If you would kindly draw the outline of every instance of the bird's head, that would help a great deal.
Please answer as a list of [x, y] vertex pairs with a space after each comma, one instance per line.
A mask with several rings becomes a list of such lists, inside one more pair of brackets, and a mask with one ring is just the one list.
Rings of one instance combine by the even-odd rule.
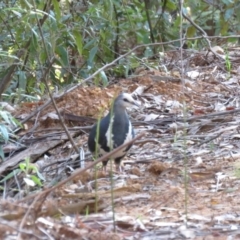
[[122, 93], [115, 99], [114, 104], [114, 106], [117, 107], [121, 107], [125, 108], [134, 106], [138, 106], [139, 108], [140, 104], [137, 101], [133, 99], [133, 98], [130, 94], [126, 93]]

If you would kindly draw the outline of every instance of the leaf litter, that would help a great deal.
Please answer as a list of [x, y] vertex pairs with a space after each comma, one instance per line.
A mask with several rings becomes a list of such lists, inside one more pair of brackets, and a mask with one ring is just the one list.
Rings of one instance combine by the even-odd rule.
[[[3, 178], [1, 208], [0, 239], [16, 239], [20, 236], [26, 239], [177, 239], [226, 239], [233, 238], [237, 239], [240, 235], [239, 200], [240, 169], [239, 126], [239, 74], [238, 65], [239, 57], [229, 49], [229, 56], [232, 63], [232, 72], [225, 71], [224, 50], [220, 50], [221, 58], [209, 53], [186, 50], [183, 61], [184, 73], [182, 80], [179, 70], [182, 63], [179, 52], [175, 51], [166, 52], [157, 69], [138, 68], [128, 79], [119, 79], [117, 84], [111, 84], [106, 88], [87, 86], [76, 89], [57, 100], [57, 106], [80, 153], [76, 153], [61, 125], [57, 114], [51, 104], [38, 113], [37, 108], [45, 103], [23, 103], [14, 109], [14, 115], [24, 122], [24, 129], [18, 132], [20, 145], [11, 143], [2, 145], [7, 159], [0, 165], [0, 175], [6, 176], [19, 168], [18, 164], [28, 157], [44, 177], [43, 190], [26, 184], [30, 179], [29, 175], [34, 173], [15, 172], [10, 178]], [[80, 168], [87, 167], [92, 161], [87, 146], [88, 133], [95, 119], [106, 114], [113, 98], [122, 91], [129, 92], [142, 104], [140, 109], [129, 109], [129, 113], [137, 134], [145, 133], [144, 137], [137, 141], [123, 161], [124, 171], [110, 173], [111, 164], [107, 165], [110, 171], [106, 174], [101, 171], [101, 164], [84, 171], [72, 180], [51, 192], [46, 198], [31, 197], [67, 178]], [[36, 113], [31, 119], [24, 121], [29, 114], [36, 111]]]

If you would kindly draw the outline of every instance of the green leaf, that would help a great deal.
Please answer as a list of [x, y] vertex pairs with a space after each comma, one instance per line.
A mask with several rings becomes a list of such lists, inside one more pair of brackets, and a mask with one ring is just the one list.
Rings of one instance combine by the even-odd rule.
[[91, 64], [98, 50], [98, 47], [97, 46], [93, 47], [90, 51], [88, 60]]
[[22, 171], [19, 169], [15, 169], [15, 170], [11, 172], [0, 181], [1, 182], [2, 182], [6, 181], [10, 179], [15, 175], [16, 175], [20, 172]]
[[34, 15], [36, 15], [36, 14], [41, 16], [42, 17], [44, 15], [48, 16], [50, 18], [55, 21], [57, 19], [55, 19], [53, 15], [52, 17], [52, 15], [45, 12], [41, 10], [37, 9], [36, 8], [36, 12], [32, 11], [30, 13]]
[[41, 180], [36, 176], [35, 175], [31, 175], [31, 180], [36, 184], [39, 186], [42, 186]]
[[57, 0], [53, 0], [53, 4], [56, 16], [56, 20], [59, 21], [61, 17], [61, 12], [59, 6], [59, 2]]
[[176, 10], [177, 6], [178, 5], [174, 2], [169, 0], [167, 0], [166, 5], [167, 9], [171, 11]]
[[36, 167], [34, 164], [29, 163], [29, 170], [30, 170], [35, 173], [38, 171], [37, 165]]
[[30, 44], [31, 52], [37, 52], [38, 48], [37, 37], [35, 34], [33, 34], [30, 40], [31, 40]]
[[24, 172], [26, 171], [26, 163], [20, 163], [19, 166], [20, 170]]
[[1, 143], [0, 146], [0, 157], [4, 162], [5, 158], [3, 150]]
[[229, 28], [229, 26], [228, 22], [226, 22], [224, 21], [221, 25], [221, 33], [222, 35], [226, 35]]
[[82, 55], [83, 48], [82, 39], [82, 35], [78, 32], [80, 31], [74, 30], [73, 32], [75, 44], [76, 44], [77, 48], [79, 54]]
[[7, 129], [5, 125], [1, 124], [0, 125], [0, 132], [2, 136], [4, 141], [7, 142], [9, 139], [9, 134]]
[[[22, 7], [26, 8], [27, 7], [29, 9], [33, 8], [32, 4], [31, 4], [26, 0], [24, 0], [22, 3]], [[23, 5], [23, 3], [24, 3], [24, 4]]]
[[4, 51], [0, 51], [0, 56], [8, 58], [16, 59], [20, 59], [19, 58], [13, 55], [9, 54], [9, 53]]
[[[11, 122], [14, 126], [14, 127], [18, 127], [16, 126], [22, 127], [21, 121], [20, 123], [16, 118], [13, 118], [12, 117]], [[34, 97], [32, 98], [35, 100], [36, 100]]]
[[144, 50], [144, 55], [145, 57], [149, 57], [153, 56], [153, 52], [151, 48], [150, 47], [146, 47], [145, 52]]
[[5, 111], [0, 111], [0, 115], [4, 120], [6, 123], [11, 124], [9, 117], [9, 114]]
[[102, 72], [101, 70], [100, 75], [101, 79], [103, 83], [103, 86], [106, 87], [107, 86], [109, 81], [108, 82], [108, 78], [103, 70]]
[[27, 79], [25, 73], [26, 72], [21, 71], [20, 70], [18, 74], [19, 80], [19, 88], [23, 90], [27, 89], [26, 88], [27, 83]]
[[22, 17], [22, 14], [19, 12], [15, 10], [12, 10], [13, 13], [20, 18]]
[[234, 8], [230, 8], [226, 10], [224, 16], [225, 21], [229, 21], [228, 20], [233, 17], [234, 12]]
[[46, 87], [45, 84], [41, 82], [39, 85], [39, 89], [41, 93], [41, 94], [45, 94], [44, 93]]
[[30, 163], [30, 157], [26, 157], [25, 159], [25, 163], [26, 169], [28, 172], [30, 169], [31, 164]]
[[63, 46], [58, 46], [56, 50], [64, 66], [68, 66], [69, 65], [68, 60], [68, 54], [66, 50]]
[[238, 42], [238, 38], [228, 38], [228, 42], [231, 43], [237, 43]]
[[196, 32], [196, 28], [194, 26], [190, 26], [189, 28], [188, 26], [187, 33], [187, 37], [190, 37], [188, 38], [193, 37], [194, 37], [194, 36]]
[[96, 43], [96, 39], [93, 39], [85, 44], [83, 49], [88, 49], [89, 46], [90, 48], [90, 46], [95, 44]]
[[124, 72], [126, 78], [128, 78], [128, 75], [130, 68], [129, 64], [128, 64], [124, 66], [125, 70], [125, 74]]

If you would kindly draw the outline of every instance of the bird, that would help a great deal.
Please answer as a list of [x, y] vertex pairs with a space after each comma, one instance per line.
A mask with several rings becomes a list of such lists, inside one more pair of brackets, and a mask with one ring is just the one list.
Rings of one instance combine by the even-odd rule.
[[[135, 133], [128, 115], [126, 111], [126, 107], [138, 106], [139, 108], [140, 104], [134, 100], [131, 94], [125, 93], [121, 93], [114, 101], [107, 115], [99, 121], [95, 123], [90, 132], [88, 140], [88, 147], [90, 151], [94, 157], [100, 157], [106, 154], [119, 146], [128, 142], [134, 138]], [[121, 159], [125, 156], [132, 145], [129, 145], [124, 148], [113, 155], [110, 159], [114, 159], [115, 164], [117, 172], [122, 172], [121, 165]], [[106, 173], [106, 167], [109, 159], [102, 162], [103, 166], [103, 169]]]

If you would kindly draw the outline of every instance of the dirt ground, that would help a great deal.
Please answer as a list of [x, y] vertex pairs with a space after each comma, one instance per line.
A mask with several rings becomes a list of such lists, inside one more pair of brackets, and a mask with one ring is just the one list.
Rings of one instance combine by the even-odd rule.
[[[178, 51], [167, 52], [156, 69], [144, 67], [138, 69], [126, 79], [120, 79], [113, 82], [106, 88], [84, 85], [56, 99], [57, 108], [69, 134], [63, 129], [59, 116], [52, 104], [46, 106], [44, 101], [33, 103], [23, 103], [15, 108], [14, 113], [15, 117], [24, 122], [24, 128], [18, 132], [18, 144], [4, 144], [6, 159], [0, 166], [0, 172], [2, 176], [2, 191], [0, 229], [0, 239], [124, 239], [128, 240], [141, 239], [147, 240], [154, 239], [240, 239], [240, 184], [239, 118], [240, 68], [240, 48], [228, 48], [228, 54], [231, 64], [231, 69], [226, 69], [226, 53], [220, 48], [215, 56], [212, 52], [193, 52], [189, 50], [184, 50], [184, 58], [182, 62]], [[101, 163], [95, 166], [87, 147], [89, 130], [98, 117], [106, 114], [111, 102], [121, 92], [132, 93], [135, 99], [142, 103], [140, 108], [127, 109], [137, 135], [144, 134], [136, 142], [122, 162], [123, 172], [112, 172], [114, 164], [109, 163], [107, 173], [101, 172]], [[19, 171], [19, 162], [26, 163], [26, 158], [30, 158], [33, 167], [25, 171]], [[32, 175], [42, 179], [42, 187], [31, 185]], [[69, 139], [69, 135], [73, 139], [74, 147]], [[38, 168], [39, 175], [33, 171]]]

